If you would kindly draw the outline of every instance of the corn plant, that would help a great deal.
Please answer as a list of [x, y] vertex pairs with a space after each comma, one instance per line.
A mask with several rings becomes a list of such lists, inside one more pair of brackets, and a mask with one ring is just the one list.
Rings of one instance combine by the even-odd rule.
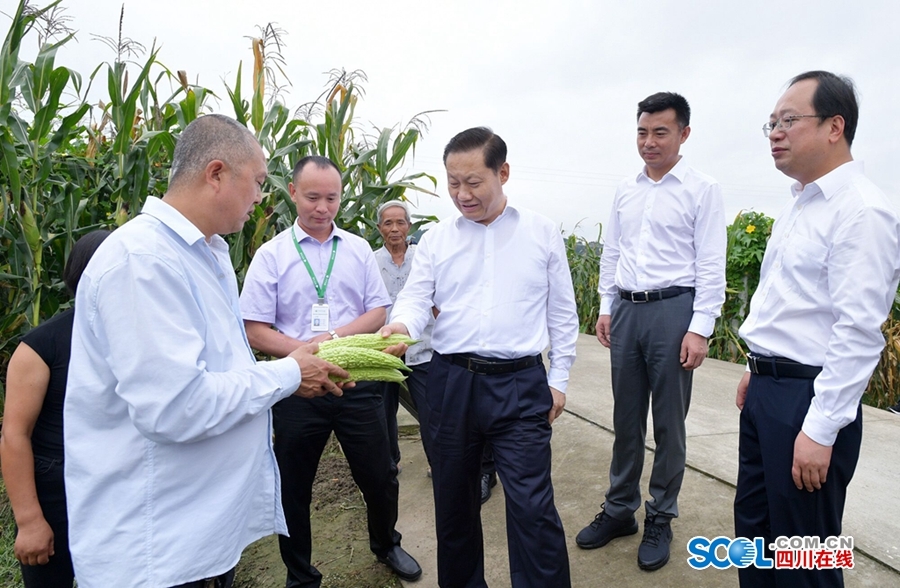
[[[238, 68], [234, 85], [226, 89], [237, 120], [251, 125], [268, 158], [269, 191], [242, 231], [231, 237], [233, 262], [242, 280], [250, 259], [260, 245], [292, 224], [296, 210], [290, 199], [289, 188], [293, 166], [303, 156], [314, 154], [331, 158], [341, 171], [343, 191], [340, 211], [335, 221], [338, 226], [363, 237], [374, 247], [380, 243], [376, 216], [377, 206], [389, 200], [408, 200], [407, 191], [436, 195], [416, 182], [425, 179], [434, 189], [437, 179], [424, 173], [395, 176], [421, 136], [422, 117], [416, 117], [399, 132], [389, 127], [380, 130], [376, 140], [356, 130], [354, 116], [360, 90], [355, 82], [360, 76], [359, 72], [334, 71], [327, 91], [316, 101], [300, 111], [301, 118], [294, 117], [280, 101], [274, 99], [263, 117], [254, 116], [254, 107], [264, 102], [263, 92], [270, 86], [263, 44], [258, 40], [254, 44], [253, 95], [248, 102], [241, 94], [242, 63]], [[437, 219], [432, 216], [419, 216], [412, 226], [411, 231]]]
[[[118, 38], [97, 37], [113, 48], [116, 58], [93, 69], [84, 88], [79, 73], [54, 63], [58, 49], [74, 37], [63, 28], [58, 41], [40, 33], [38, 53], [32, 63], [21, 57], [22, 39], [59, 6], [59, 0], [42, 9], [30, 9], [20, 0], [0, 53], [0, 302], [4, 311], [0, 317], [0, 411], [7, 362], [19, 335], [70, 304], [61, 279], [63, 264], [73, 243], [81, 234], [99, 228], [115, 228], [138, 214], [148, 195], [164, 196], [173, 152], [181, 130], [198, 117], [212, 111], [213, 91], [188, 81], [187, 72], [172, 72], [159, 61], [155, 46], [138, 64], [125, 61], [138, 56], [140, 45], [123, 36], [121, 17]], [[240, 280], [258, 246], [291, 224], [295, 214], [288, 190], [293, 164], [302, 156], [316, 152], [330, 156], [340, 166], [345, 184], [343, 204], [337, 224], [376, 243], [375, 208], [386, 199], [406, 199], [407, 191], [433, 193], [417, 183], [423, 181], [433, 189], [437, 180], [424, 174], [403, 174], [399, 171], [421, 137], [422, 122], [418, 119], [399, 129], [391, 127], [379, 131], [376, 140], [358, 131], [354, 113], [360, 88], [353, 81], [366, 78], [359, 72], [333, 76], [326, 92], [298, 117], [274, 94], [266, 99], [265, 93], [282, 87], [270, 78], [281, 66], [273, 67], [266, 56], [267, 42], [281, 30], [268, 26], [265, 39], [254, 39], [253, 93], [246, 100], [242, 95], [241, 66], [233, 88], [225, 87], [236, 118], [256, 134], [269, 160], [268, 193], [242, 231], [229, 237], [235, 267]], [[105, 98], [91, 105], [84, 98], [93, 84], [105, 89]], [[420, 218], [415, 226], [437, 219]]]
[[[72, 38], [71, 34], [54, 43], [48, 40], [42, 44], [33, 63], [19, 60], [22, 39], [33, 27], [40, 16], [56, 6], [57, 2], [42, 10], [24, 12], [25, 2], [20, 3], [0, 52], [0, 173], [0, 248], [5, 252], [0, 262], [0, 298], [5, 312], [0, 317], [0, 349], [6, 349], [8, 341], [26, 325], [35, 326], [46, 312], [54, 313], [65, 300], [59, 285], [62, 262], [74, 240], [70, 229], [79, 199], [79, 188], [71, 184], [69, 172], [79, 164], [70, 160], [73, 146], [70, 139], [80, 133], [80, 123], [89, 107], [77, 98], [71, 105], [63, 103], [64, 91], [80, 92], [81, 75], [65, 67], [55, 65], [56, 50]], [[16, 101], [22, 108], [13, 108]]]
[[0, 477], [0, 586], [20, 586], [22, 582], [20, 567], [14, 553], [15, 535], [15, 520], [3, 480]]
[[726, 267], [726, 299], [712, 335], [709, 340], [709, 357], [739, 363], [746, 363], [746, 345], [739, 337], [737, 332], [749, 309], [749, 302], [758, 285], [762, 260], [771, 230], [773, 219], [759, 212], [749, 211], [741, 211], [727, 230]]
[[598, 236], [596, 241], [590, 242], [574, 233], [565, 238], [565, 243], [567, 258], [572, 278], [576, 301], [580, 333], [595, 334], [600, 304], [600, 296], [598, 292], [600, 258], [602, 253], [601, 237], [602, 231], [602, 225], [598, 225]]
[[863, 398], [864, 403], [880, 408], [884, 408], [895, 405], [900, 399], [900, 289], [895, 295], [894, 302], [891, 312], [882, 327], [882, 331], [886, 343], [881, 355], [880, 361], [873, 374]]

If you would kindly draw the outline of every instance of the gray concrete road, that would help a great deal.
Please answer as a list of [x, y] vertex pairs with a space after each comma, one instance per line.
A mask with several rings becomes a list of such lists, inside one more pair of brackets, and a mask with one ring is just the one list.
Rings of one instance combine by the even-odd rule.
[[[655, 573], [639, 570], [636, 560], [641, 534], [617, 539], [601, 549], [588, 551], [576, 547], [574, 537], [600, 509], [607, 486], [612, 443], [612, 405], [608, 352], [592, 336], [582, 335], [578, 343], [578, 357], [571, 375], [565, 413], [554, 424], [553, 473], [556, 501], [567, 535], [573, 583], [575, 588], [659, 586], [703, 588], [738, 586], [736, 569], [696, 571], [687, 564], [687, 541], [696, 535], [733, 537], [732, 504], [737, 473], [738, 439], [738, 411], [734, 404], [735, 389], [744, 367], [708, 359], [696, 373], [688, 421], [688, 467], [679, 501], [680, 517], [673, 522], [672, 560]], [[864, 406], [864, 435], [860, 463], [850, 488], [844, 520], [844, 534], [855, 537], [855, 568], [844, 573], [847, 588], [900, 586], [900, 517], [889, 500], [900, 491], [900, 462], [897, 457], [900, 444], [900, 416]], [[424, 569], [421, 580], [406, 585], [427, 588], [437, 587], [433, 500], [430, 480], [425, 474], [427, 465], [418, 437], [407, 437], [401, 441], [403, 471], [400, 477], [400, 517], [398, 523], [405, 548], [416, 557]], [[482, 510], [485, 544], [486, 580], [492, 588], [509, 588], [504, 501], [500, 484]], [[646, 495], [653, 447], [652, 426], [648, 425], [648, 445], [642, 489]], [[415, 421], [401, 410], [401, 424], [414, 425]], [[635, 514], [642, 522], [643, 508]]]

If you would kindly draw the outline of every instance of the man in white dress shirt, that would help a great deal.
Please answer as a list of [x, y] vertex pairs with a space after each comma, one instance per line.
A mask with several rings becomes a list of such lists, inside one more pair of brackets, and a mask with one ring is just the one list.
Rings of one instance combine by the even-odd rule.
[[226, 243], [219, 235], [239, 231], [260, 199], [268, 167], [258, 142], [245, 127], [222, 115], [206, 115], [192, 122], [182, 133], [174, 153], [169, 189], [162, 199], [149, 197], [140, 215], [110, 235], [87, 266], [78, 288], [65, 408], [65, 472], [72, 557], [79, 586], [93, 588], [144, 586], [231, 586], [234, 568], [245, 546], [264, 536], [286, 531], [280, 496], [279, 474], [272, 448], [270, 406], [295, 393], [305, 397], [342, 393], [327, 376], [347, 373], [311, 355], [316, 346], [295, 350], [282, 360], [257, 364], [247, 341], [238, 304], [238, 290]]
[[[763, 259], [760, 282], [740, 334], [750, 347], [748, 370], [738, 386], [736, 402], [740, 410], [740, 463], [734, 508], [736, 537], [764, 537], [766, 545], [779, 536], [839, 536], [846, 493], [859, 457], [862, 429], [861, 398], [885, 344], [880, 328], [892, 305], [900, 276], [900, 220], [887, 196], [864, 176], [862, 162], [854, 162], [850, 150], [859, 118], [855, 88], [850, 80], [825, 71], [811, 71], [796, 76], [777, 103], [764, 129], [776, 167], [793, 180], [792, 198], [778, 216]], [[741, 587], [774, 587], [843, 586], [842, 568], [777, 570], [751, 567], [738, 570]]]
[[[554, 503], [551, 479], [551, 423], [563, 410], [570, 366], [574, 362], [578, 325], [573, 288], [562, 237], [551, 219], [510, 205], [502, 188], [509, 176], [505, 142], [489, 129], [479, 126], [456, 135], [445, 147], [444, 158], [450, 195], [461, 215], [443, 221], [422, 236], [408, 281], [398, 297], [383, 333], [400, 332], [419, 338], [435, 306], [438, 310], [432, 337], [433, 356], [429, 370], [425, 404], [419, 413], [432, 465], [436, 515], [439, 585], [446, 587], [484, 587], [485, 583], [479, 483], [483, 445], [490, 442], [506, 498], [511, 585], [515, 588], [571, 585], [563, 528]], [[546, 372], [540, 354], [549, 345], [550, 368]]]
[[649, 488], [651, 499], [645, 503], [644, 533], [638, 552], [638, 566], [645, 570], [657, 570], [667, 563], [672, 535], [670, 521], [678, 515], [677, 499], [683, 480], [686, 450], [685, 421], [690, 401], [693, 370], [700, 366], [707, 353], [707, 342], [724, 301], [726, 230], [722, 195], [715, 180], [687, 165], [678, 151], [690, 134], [690, 108], [683, 96], [662, 91], [638, 103], [637, 147], [645, 166], [640, 173], [623, 181], [617, 190], [604, 240], [599, 285], [601, 304], [596, 330], [599, 342], [610, 349], [613, 394], [615, 439], [609, 473], [610, 483], [603, 509], [576, 537], [576, 544], [585, 549], [600, 548], [614, 538], [637, 533], [638, 525], [634, 515], [641, 503], [640, 480], [643, 467], [648, 408], [652, 407], [655, 453]]

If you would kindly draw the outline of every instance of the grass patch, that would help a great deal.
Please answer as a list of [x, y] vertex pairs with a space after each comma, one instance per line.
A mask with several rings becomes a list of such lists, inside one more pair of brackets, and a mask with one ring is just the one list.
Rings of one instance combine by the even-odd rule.
[[[379, 563], [369, 549], [365, 504], [359, 491], [353, 480], [347, 463], [333, 435], [322, 457], [314, 484], [311, 514], [313, 541], [313, 563], [323, 575], [322, 588], [401, 588], [401, 582], [387, 567]], [[236, 571], [235, 588], [280, 588], [284, 586], [286, 570], [280, 558], [277, 537], [273, 535], [257, 541], [245, 550]], [[4, 484], [0, 477], [0, 586], [22, 586], [19, 564], [14, 556], [14, 519]]]
[[19, 564], [14, 555], [15, 529], [14, 517], [2, 477], [0, 477], [0, 586], [10, 586], [21, 585], [22, 581]]
[[[369, 549], [365, 502], [353, 480], [348, 464], [333, 434], [321, 459], [314, 484], [311, 508], [311, 522], [313, 542], [312, 562], [323, 575], [322, 588], [401, 588], [401, 582], [387, 567], [379, 563]], [[286, 570], [281, 560], [276, 536], [269, 536], [254, 543], [245, 550], [236, 570], [235, 588], [281, 588], [285, 584]]]

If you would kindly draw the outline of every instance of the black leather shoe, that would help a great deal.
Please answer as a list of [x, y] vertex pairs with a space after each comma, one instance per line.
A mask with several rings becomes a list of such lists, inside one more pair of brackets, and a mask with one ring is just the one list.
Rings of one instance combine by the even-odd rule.
[[576, 544], [583, 549], [593, 549], [602, 547], [615, 538], [635, 534], [638, 530], [638, 525], [633, 515], [625, 520], [617, 519], [601, 511], [589, 525], [580, 531], [576, 537]]
[[388, 553], [385, 557], [377, 556], [378, 561], [386, 565], [392, 569], [394, 573], [402, 579], [409, 581], [414, 581], [419, 579], [422, 573], [422, 569], [415, 559], [410, 555], [399, 545], [395, 545]]
[[492, 493], [491, 488], [497, 484], [497, 478], [496, 473], [491, 473], [489, 474], [482, 474], [481, 479], [481, 496], [480, 500], [483, 505], [491, 496]]
[[669, 521], [656, 523], [655, 518], [647, 517], [645, 521], [644, 534], [638, 552], [638, 564], [641, 569], [648, 571], [660, 569], [669, 561], [670, 545], [673, 535]]

